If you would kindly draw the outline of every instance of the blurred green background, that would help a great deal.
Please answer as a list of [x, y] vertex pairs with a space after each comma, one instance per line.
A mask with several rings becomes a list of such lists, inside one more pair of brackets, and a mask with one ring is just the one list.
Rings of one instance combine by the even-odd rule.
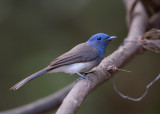
[[[9, 88], [22, 79], [35, 72], [47, 66], [53, 59], [72, 48], [74, 46], [80, 43], [87, 41], [91, 35], [101, 32], [118, 36], [118, 39], [115, 40], [108, 46], [106, 56], [112, 53], [120, 45], [127, 34], [127, 30], [125, 22], [125, 8], [122, 0], [25, 0], [27, 1], [19, 0], [0, 0], [0, 68], [1, 69], [0, 76], [0, 111], [9, 109], [27, 104], [47, 96], [55, 92], [76, 80], [79, 76], [75, 75], [71, 76], [63, 73], [47, 74], [27, 84], [17, 91], [9, 91]], [[146, 97], [141, 102], [134, 102], [121, 98], [113, 89], [111, 81], [108, 82], [100, 86], [86, 98], [85, 102], [81, 106], [77, 114], [115, 114], [119, 113], [126, 114], [160, 114], [160, 103], [159, 99], [160, 93], [160, 80], [151, 87]], [[133, 71], [131, 72], [133, 73], [119, 72], [114, 76], [119, 89], [125, 94], [134, 97], [139, 97], [144, 91], [146, 85], [160, 73], [160, 55], [152, 52], [145, 52], [145, 53], [133, 59], [124, 69]]]

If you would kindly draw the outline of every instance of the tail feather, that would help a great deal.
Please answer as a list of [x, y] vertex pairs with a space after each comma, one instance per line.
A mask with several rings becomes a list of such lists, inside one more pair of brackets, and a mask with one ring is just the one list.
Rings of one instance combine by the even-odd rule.
[[18, 89], [26, 83], [32, 80], [33, 79], [38, 77], [42, 75], [43, 74], [47, 73], [48, 71], [48, 69], [46, 68], [43, 69], [33, 74], [22, 80], [16, 84], [12, 87], [11, 86], [10, 90], [17, 90]]

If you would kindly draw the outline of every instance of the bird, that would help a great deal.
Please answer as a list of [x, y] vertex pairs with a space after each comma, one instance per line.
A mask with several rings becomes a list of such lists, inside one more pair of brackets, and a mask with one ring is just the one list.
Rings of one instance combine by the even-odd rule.
[[78, 74], [81, 78], [79, 79], [86, 79], [90, 80], [92, 79], [84, 75], [86, 73], [95, 67], [98, 66], [104, 57], [105, 51], [108, 45], [112, 40], [118, 38], [115, 36], [110, 36], [104, 33], [98, 33], [92, 36], [91, 36], [87, 42], [79, 44], [74, 47], [69, 51], [63, 54], [52, 61], [48, 66], [41, 70], [27, 77], [16, 84], [9, 89], [12, 90], [16, 90], [28, 82], [42, 75], [43, 74], [49, 73], [62, 72], [70, 74]]

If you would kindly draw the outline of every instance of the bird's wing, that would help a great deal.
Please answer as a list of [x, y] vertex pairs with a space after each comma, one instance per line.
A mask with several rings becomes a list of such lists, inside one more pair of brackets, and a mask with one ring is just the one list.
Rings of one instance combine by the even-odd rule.
[[53, 60], [49, 66], [52, 69], [62, 66], [72, 64], [74, 63], [85, 62], [91, 61], [97, 58], [98, 57], [98, 53], [99, 53], [98, 49], [95, 48], [86, 43], [81, 43], [83, 44], [80, 44], [74, 47], [74, 48], [60, 56], [54, 60]]

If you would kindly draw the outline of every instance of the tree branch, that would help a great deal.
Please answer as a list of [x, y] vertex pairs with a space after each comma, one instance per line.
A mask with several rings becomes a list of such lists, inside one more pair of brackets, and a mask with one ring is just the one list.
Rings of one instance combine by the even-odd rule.
[[52, 110], [56, 108], [61, 104], [63, 100], [71, 89], [73, 87], [74, 83], [72, 84], [71, 84], [65, 88], [57, 92], [56, 93], [44, 98], [39, 100], [23, 106], [13, 109], [2, 112], [0, 112], [0, 114], [33, 114], [42, 113], [47, 111]]
[[[56, 113], [57, 114], [75, 114], [80, 106], [81, 104], [90, 92], [91, 92], [97, 87], [101, 84], [109, 80], [115, 71], [111, 70], [114, 68], [117, 68], [123, 66], [129, 60], [133, 58], [133, 56], [137, 54], [142, 52], [142, 47], [139, 41], [142, 36], [144, 33], [145, 32], [148, 20], [148, 17], [141, 3], [140, 2], [136, 4], [133, 16], [132, 22], [128, 36], [120, 47], [112, 54], [108, 57], [103, 60], [99, 66], [93, 69], [94, 72], [87, 75], [91, 77], [92, 77], [93, 80], [92, 81], [86, 80], [82, 80], [77, 83], [72, 89], [69, 93], [64, 100], [62, 104]], [[126, 5], [128, 5], [131, 0], [125, 0]]]

